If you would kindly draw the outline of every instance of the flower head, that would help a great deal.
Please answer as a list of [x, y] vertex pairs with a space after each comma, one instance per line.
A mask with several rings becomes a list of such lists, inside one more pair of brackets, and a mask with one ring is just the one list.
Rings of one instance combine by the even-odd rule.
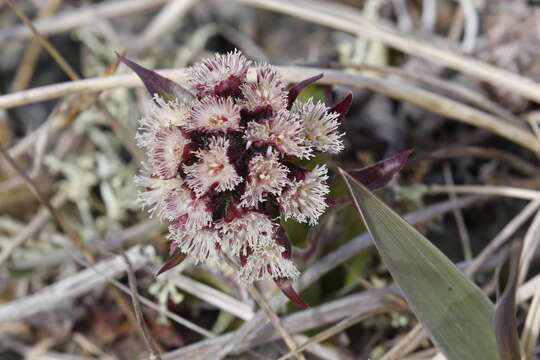
[[139, 128], [136, 137], [138, 143], [141, 148], [147, 149], [151, 149], [154, 143], [156, 131], [157, 132], [162, 129], [172, 127], [181, 127], [186, 125], [191, 109], [191, 99], [175, 100], [166, 101], [161, 97], [155, 93], [153, 100], [149, 105], [149, 109], [145, 116], [141, 119]]
[[326, 182], [328, 178], [326, 166], [318, 166], [311, 171], [305, 174], [305, 178], [301, 180], [292, 180], [288, 188], [284, 190], [278, 200], [283, 212], [285, 219], [293, 218], [299, 222], [309, 222], [310, 225], [315, 225], [320, 215], [326, 210], [327, 206], [325, 199], [329, 192], [329, 188]]
[[242, 282], [248, 283], [265, 278], [273, 278], [287, 296], [294, 295], [291, 283], [299, 274], [292, 260], [292, 246], [278, 220], [281, 216], [314, 225], [326, 208], [326, 197], [329, 191], [327, 183], [328, 176], [326, 166], [317, 166], [312, 170], [305, 168], [299, 160], [312, 157], [315, 151], [336, 153], [342, 150], [341, 135], [337, 132], [338, 118], [346, 112], [351, 102], [350, 95], [333, 109], [338, 113], [333, 113], [323, 104], [309, 100], [304, 104], [292, 104], [303, 87], [317, 80], [320, 76], [313, 77], [288, 90], [285, 82], [278, 69], [268, 65], [259, 66], [255, 83], [247, 83], [246, 76], [250, 63], [239, 51], [217, 55], [192, 66], [187, 72], [191, 91], [167, 79], [124, 58], [120, 58], [139, 75], [154, 97], [147, 114], [142, 118], [137, 137], [139, 145], [147, 152], [149, 159], [135, 181], [141, 188], [138, 201], [152, 214], [169, 221], [169, 238], [176, 250], [193, 256], [197, 263], [218, 258], [222, 251], [237, 258], [243, 264], [238, 274]]
[[255, 83], [249, 84], [245, 84], [241, 87], [244, 98], [243, 104], [248, 111], [255, 112], [269, 110], [272, 112], [277, 112], [280, 110], [285, 108], [287, 104], [287, 93], [285, 90], [285, 82], [279, 72], [273, 67], [268, 65], [264, 65], [257, 69], [257, 78]]
[[254, 211], [248, 211], [229, 221], [224, 221], [218, 224], [218, 228], [220, 229], [228, 251], [236, 255], [247, 255], [248, 248], [257, 249], [266, 246], [273, 241], [273, 234], [275, 225], [267, 215]]
[[146, 190], [139, 192], [137, 200], [141, 207], [147, 208], [151, 217], [156, 215], [161, 219], [165, 218], [166, 208], [166, 200], [172, 192], [181, 187], [182, 187], [183, 182], [180, 178], [162, 179], [153, 175], [149, 164], [143, 162], [143, 167], [140, 174], [135, 177], [135, 183], [140, 187]]
[[300, 274], [292, 261], [284, 257], [285, 248], [274, 242], [273, 242], [265, 246], [259, 247], [253, 250], [249, 256], [247, 256], [239, 273], [238, 276], [241, 282], [249, 284], [257, 280], [261, 280], [267, 276], [269, 276], [275, 279], [288, 279], [295, 280]]
[[326, 209], [327, 205], [325, 200], [330, 190], [326, 182], [328, 179], [328, 169], [324, 166], [318, 166], [311, 171], [305, 174], [305, 178], [301, 180], [293, 180], [287, 189], [283, 191], [278, 199], [279, 205], [281, 206], [285, 219], [293, 218], [299, 222], [309, 222], [310, 225], [315, 225], [319, 217]]
[[199, 197], [203, 196], [206, 192], [212, 188], [217, 192], [221, 192], [234, 189], [243, 179], [237, 175], [235, 168], [231, 165], [228, 155], [229, 141], [222, 137], [214, 137], [209, 140], [208, 149], [196, 151], [195, 154], [198, 160], [194, 165], [184, 166], [184, 171], [186, 175], [186, 183]]
[[244, 81], [251, 62], [249, 62], [239, 51], [236, 51], [225, 54], [216, 54], [215, 56], [208, 58], [188, 69], [189, 82], [196, 91], [199, 96], [215, 95], [219, 95], [230, 92], [234, 93]]
[[203, 131], [209, 133], [236, 131], [240, 130], [240, 107], [234, 103], [233, 99], [228, 97], [228, 98], [209, 96], [197, 102], [193, 108], [191, 117], [189, 123], [189, 128]]
[[280, 162], [276, 152], [272, 152], [265, 154], [260, 154], [256, 155], [250, 160], [248, 168], [249, 170], [245, 190], [241, 198], [241, 206], [246, 207], [254, 207], [265, 200], [268, 194], [279, 195], [283, 187], [289, 183], [287, 176], [289, 169]]
[[211, 224], [212, 220], [212, 213], [209, 208], [204, 199], [197, 199], [190, 190], [184, 187], [177, 187], [174, 191], [170, 191], [164, 200], [165, 208], [163, 212], [166, 218], [171, 221], [175, 221], [184, 225], [185, 228], [194, 231], [198, 230]]
[[168, 238], [183, 252], [191, 255], [195, 260], [195, 264], [206, 261], [211, 257], [216, 259], [218, 256], [218, 250], [220, 238], [215, 230], [210, 228], [207, 228], [196, 231], [190, 231], [184, 227], [184, 225], [178, 222], [173, 222], [169, 227], [169, 234]]
[[338, 132], [339, 121], [340, 114], [333, 112], [329, 112], [325, 104], [321, 102], [314, 103], [311, 98], [303, 104], [295, 103], [292, 110], [294, 113], [298, 114], [303, 123], [306, 138], [308, 143], [317, 150], [323, 152], [328, 152], [334, 154], [341, 152], [344, 148], [342, 140], [343, 134]]
[[248, 124], [245, 137], [249, 147], [252, 143], [257, 146], [270, 146], [275, 148], [283, 154], [293, 156], [301, 159], [308, 158], [312, 155], [312, 149], [305, 143], [304, 127], [298, 116], [286, 110], [280, 110], [275, 116], [269, 119], [265, 119], [259, 122], [253, 121]]
[[179, 128], [175, 127], [166, 127], [155, 132], [153, 144], [151, 150], [151, 159], [152, 165], [156, 174], [165, 179], [174, 178], [178, 173], [186, 147], [190, 142]]

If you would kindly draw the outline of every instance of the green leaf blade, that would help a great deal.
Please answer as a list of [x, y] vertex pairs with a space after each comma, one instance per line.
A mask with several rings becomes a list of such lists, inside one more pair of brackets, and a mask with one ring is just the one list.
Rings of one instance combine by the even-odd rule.
[[427, 239], [346, 172], [341, 172], [348, 186], [356, 206], [367, 227], [383, 261], [394, 279], [403, 292], [411, 309], [422, 323], [426, 331], [437, 346], [445, 355], [448, 360], [495, 360], [499, 359], [493, 326], [493, 305], [484, 293], [462, 274], [447, 257], [443, 254]]

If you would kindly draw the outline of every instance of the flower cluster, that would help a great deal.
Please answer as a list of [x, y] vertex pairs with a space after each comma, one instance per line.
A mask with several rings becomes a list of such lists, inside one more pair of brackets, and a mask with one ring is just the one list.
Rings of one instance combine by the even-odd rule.
[[317, 152], [338, 153], [343, 149], [342, 135], [338, 130], [339, 120], [346, 114], [351, 102], [350, 95], [331, 109], [321, 102], [308, 101], [302, 104], [294, 100], [302, 88], [319, 79], [318, 75], [289, 88], [277, 68], [264, 64], [256, 67], [256, 81], [248, 83], [246, 79], [251, 63], [240, 53], [236, 51], [224, 55], [218, 54], [187, 69], [189, 88], [184, 90], [177, 84], [124, 58], [121, 59], [138, 74], [154, 97], [148, 111], [142, 120], [137, 136], [138, 144], [148, 153], [148, 159], [136, 181], [141, 189], [139, 202], [154, 215], [169, 222], [169, 238], [178, 250], [193, 257], [199, 263], [225, 252], [239, 259], [241, 266], [238, 277], [245, 284], [267, 277], [275, 279], [278, 284], [294, 279], [300, 274], [291, 259], [291, 245], [278, 219], [290, 219], [314, 225], [326, 209], [328, 171], [325, 165], [308, 170], [302, 167], [299, 160], [312, 158]]

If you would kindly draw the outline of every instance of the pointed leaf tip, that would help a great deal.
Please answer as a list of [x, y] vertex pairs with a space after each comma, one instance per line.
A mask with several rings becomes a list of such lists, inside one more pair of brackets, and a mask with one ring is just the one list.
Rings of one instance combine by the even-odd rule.
[[294, 85], [289, 89], [288, 94], [288, 109], [290, 109], [298, 96], [303, 89], [319, 80], [323, 77], [322, 73], [306, 79]]
[[340, 114], [339, 120], [342, 121], [345, 117], [349, 111], [352, 104], [352, 100], [353, 98], [352, 93], [349, 93], [339, 102], [330, 109], [330, 112], [336, 112]]
[[285, 296], [293, 303], [303, 309], [309, 308], [309, 306], [298, 294], [294, 289], [292, 285], [292, 281], [289, 279], [279, 278], [274, 280], [275, 282]]
[[402, 169], [414, 150], [409, 149], [400, 152], [395, 155], [358, 170], [352, 170], [347, 173], [340, 169], [341, 175], [347, 174], [351, 176], [363, 184], [367, 188], [372, 191], [384, 187], [393, 179], [394, 175]]
[[150, 94], [151, 95], [157, 94], [164, 99], [168, 101], [185, 97], [192, 98], [193, 94], [181, 85], [167, 78], [160, 75], [154, 71], [146, 68], [130, 60], [117, 52], [115, 52], [119, 60], [131, 69], [141, 80]]
[[166, 262], [162, 266], [155, 275], [158, 276], [163, 273], [175, 267], [184, 261], [187, 256], [187, 255], [181, 252], [180, 249], [176, 248], [173, 252], [172, 254]]

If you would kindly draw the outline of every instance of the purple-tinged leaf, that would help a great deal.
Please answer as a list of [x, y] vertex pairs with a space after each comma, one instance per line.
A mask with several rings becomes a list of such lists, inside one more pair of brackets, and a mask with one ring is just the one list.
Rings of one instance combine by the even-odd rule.
[[383, 187], [389, 183], [397, 172], [400, 171], [405, 164], [412, 153], [412, 150], [405, 150], [393, 156], [361, 169], [357, 170], [349, 170], [348, 173], [361, 183], [367, 188], [372, 191]]
[[498, 287], [498, 292], [502, 293], [495, 307], [494, 322], [495, 334], [500, 357], [500, 360], [521, 360], [516, 315], [516, 295], [519, 271], [519, 262], [521, 251], [521, 245], [515, 242], [506, 260], [497, 273], [499, 282]]
[[301, 308], [305, 309], [309, 307], [309, 306], [297, 293], [294, 289], [292, 285], [292, 281], [288, 279], [278, 278], [273, 280], [285, 296], [293, 303]]
[[339, 121], [341, 121], [344, 119], [351, 107], [353, 98], [352, 93], [349, 93], [348, 95], [330, 109], [330, 112], [336, 112], [340, 114]]
[[181, 252], [179, 248], [176, 248], [173, 252], [172, 254], [162, 267], [160, 268], [156, 274], [156, 276], [157, 276], [175, 267], [181, 263], [187, 256], [187, 255]]
[[146, 68], [132, 61], [118, 53], [116, 53], [120, 61], [130, 68], [141, 80], [151, 95], [157, 94], [167, 101], [178, 99], [185, 97], [193, 98], [193, 94], [188, 90], [179, 84], [167, 78], [160, 75], [156, 72]]
[[323, 74], [319, 74], [304, 80], [292, 86], [288, 91], [288, 108], [289, 110], [292, 106], [292, 105], [302, 90], [306, 88], [306, 87], [319, 80], [323, 77]]

